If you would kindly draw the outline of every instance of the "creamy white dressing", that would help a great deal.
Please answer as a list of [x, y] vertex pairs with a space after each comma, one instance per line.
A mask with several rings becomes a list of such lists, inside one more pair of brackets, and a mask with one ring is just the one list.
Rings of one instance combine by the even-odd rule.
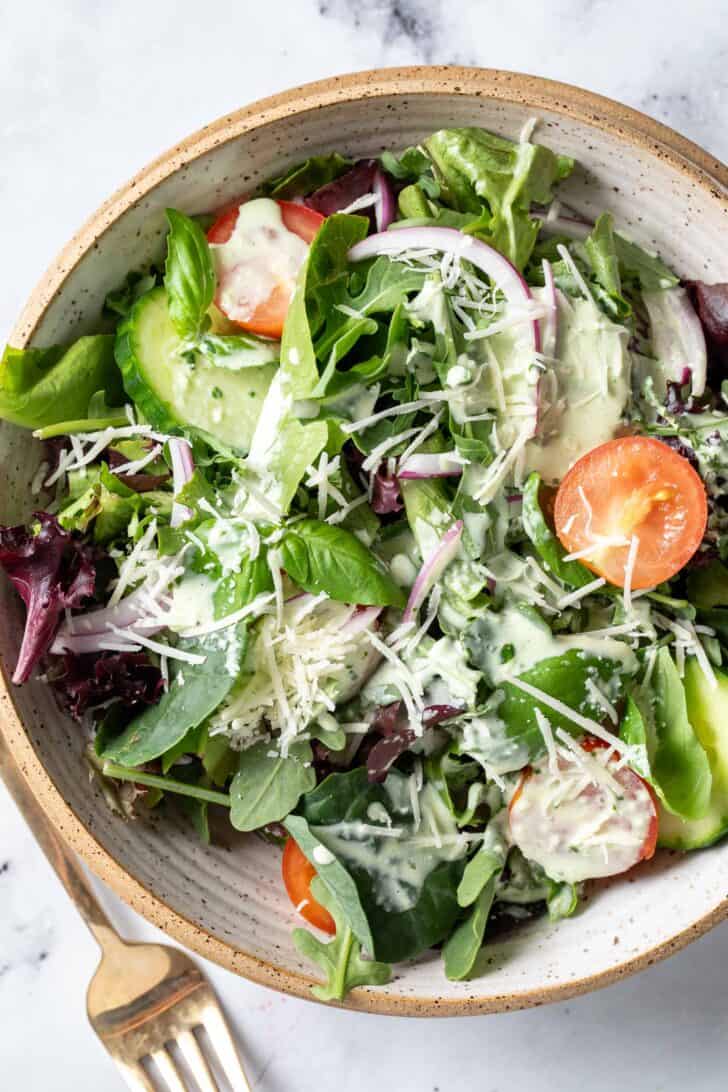
[[[280, 509], [282, 504], [283, 488], [282, 482], [270, 471], [280, 453], [282, 427], [292, 411], [293, 398], [286, 388], [284, 372], [279, 370], [274, 376], [264, 400], [251, 443], [251, 447], [245, 462], [246, 468], [258, 476], [261, 489], [268, 504]], [[252, 518], [270, 518], [270, 508], [258, 501], [255, 496], [246, 494], [241, 512]]]
[[[434, 786], [428, 782], [416, 794], [420, 821], [383, 825], [381, 835], [373, 832], [371, 824], [352, 822], [312, 827], [313, 832], [322, 844], [346, 865], [365, 870], [372, 879], [375, 901], [387, 911], [400, 912], [410, 909], [417, 903], [427, 877], [440, 863], [462, 859], [468, 849], [468, 838], [460, 833], [454, 818]], [[408, 779], [396, 774], [388, 777], [384, 787], [390, 798], [389, 814], [408, 812], [412, 804]]]
[[218, 583], [206, 575], [189, 572], [172, 588], [169, 614], [165, 616], [165, 625], [174, 632], [181, 632], [211, 623], [215, 619], [213, 597]]
[[216, 303], [230, 319], [242, 323], [249, 322], [258, 307], [266, 302], [279, 285], [291, 296], [299, 269], [307, 257], [308, 245], [284, 226], [279, 205], [269, 198], [258, 198], [241, 204], [234, 229], [228, 241], [221, 244], [210, 244], [218, 285]]
[[[476, 702], [476, 696], [480, 673], [468, 667], [464, 651], [459, 643], [451, 637], [443, 637], [436, 641], [424, 636], [416, 649], [401, 654], [404, 664], [416, 679], [423, 692], [425, 705], [450, 705], [460, 708], [473, 708]], [[397, 682], [402, 669], [389, 661], [384, 661], [377, 669], [362, 690], [362, 699], [374, 705], [388, 704], [400, 698], [400, 692]]]
[[484, 768], [488, 776], [501, 776], [521, 769], [528, 763], [530, 755], [528, 746], [522, 741], [508, 736], [506, 723], [497, 715], [497, 708], [503, 696], [503, 691], [496, 691], [491, 697], [482, 712], [459, 723], [459, 734], [462, 751], [473, 756]]
[[588, 451], [613, 437], [620, 425], [630, 396], [631, 357], [628, 348], [628, 332], [611, 321], [591, 300], [570, 298], [559, 291], [557, 359], [541, 378], [539, 392], [539, 438], [529, 443], [526, 449], [527, 470], [536, 470], [548, 483], [560, 480], [575, 461]]
[[[569, 635], [553, 634], [546, 623], [534, 612], [509, 603], [497, 614], [483, 614], [478, 627], [478, 661], [487, 679], [494, 685], [520, 675], [543, 660], [563, 655], [566, 651], [575, 650], [593, 656], [617, 661], [624, 672], [633, 673], [638, 665], [634, 651], [625, 642], [609, 637], [591, 637], [583, 633]], [[513, 653], [510, 659], [503, 659], [504, 647]]]

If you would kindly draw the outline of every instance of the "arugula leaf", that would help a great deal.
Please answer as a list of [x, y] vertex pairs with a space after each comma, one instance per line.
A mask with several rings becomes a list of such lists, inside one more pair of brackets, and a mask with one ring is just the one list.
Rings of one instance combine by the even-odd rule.
[[212, 303], [215, 291], [215, 273], [208, 243], [202, 228], [191, 218], [173, 209], [167, 209], [166, 213], [170, 228], [167, 240], [167, 255], [165, 265], [164, 285], [167, 294], [169, 314], [173, 324], [179, 335], [184, 338], [196, 338], [203, 331], [208, 309]]
[[290, 168], [283, 174], [272, 179], [265, 184], [263, 191], [268, 196], [279, 199], [288, 199], [298, 196], [306, 196], [339, 177], [352, 166], [351, 161], [337, 153], [312, 156]]
[[[179, 646], [187, 651], [203, 653], [207, 659], [201, 664], [175, 663], [168, 688], [157, 705], [148, 708], [128, 725], [120, 735], [106, 744], [101, 754], [101, 758], [130, 767], [138, 766], [157, 758], [169, 750], [193, 728], [203, 722], [225, 698], [236, 678], [228, 672], [228, 649], [222, 641], [214, 648], [203, 640], [180, 641]], [[240, 660], [248, 638], [246, 628], [242, 625], [236, 628], [236, 640], [240, 642]]]
[[603, 213], [598, 218], [592, 231], [585, 241], [584, 246], [596, 280], [609, 295], [620, 300], [626, 307], [626, 303], [621, 296], [621, 281], [613, 227], [613, 218], [611, 213]]
[[539, 501], [540, 476], [535, 471], [529, 475], [523, 491], [522, 514], [523, 529], [551, 573], [564, 584], [573, 588], [580, 588], [593, 581], [594, 575], [578, 561], [565, 561], [566, 552], [557, 537], [550, 529], [544, 517]]
[[550, 882], [546, 901], [549, 920], [554, 922], [573, 916], [579, 904], [579, 890], [577, 885], [565, 882], [560, 883]]
[[[93, 523], [93, 540], [98, 543], [106, 543], [124, 535], [133, 517], [141, 512], [149, 503], [158, 502], [162, 494], [156, 492], [140, 494], [131, 489], [118, 477], [111, 472], [106, 464], [102, 463], [99, 467], [87, 468], [85, 480], [90, 482], [87, 488], [59, 513], [58, 520], [66, 530], [77, 530], [85, 534]], [[170, 494], [168, 499], [171, 510], [172, 499]]]
[[532, 203], [549, 204], [553, 197], [553, 186], [573, 170], [573, 160], [555, 154], [543, 146], [527, 142], [519, 144], [477, 128], [443, 129], [425, 140], [425, 148], [433, 162], [436, 176], [441, 185], [444, 200], [459, 212], [479, 213], [485, 200], [492, 214], [490, 232], [493, 244], [520, 269], [525, 265], [536, 241], [540, 225], [528, 215]]
[[320, 1001], [342, 1000], [350, 990], [358, 986], [387, 984], [391, 978], [391, 967], [386, 963], [363, 959], [361, 946], [334, 897], [320, 879], [314, 878], [310, 884], [313, 897], [330, 912], [336, 924], [336, 934], [328, 943], [320, 940], [304, 929], [294, 929], [293, 940], [300, 953], [319, 965], [328, 977], [325, 985], [312, 986], [312, 992]]
[[132, 271], [126, 275], [124, 281], [118, 288], [108, 292], [104, 300], [103, 312], [118, 318], [125, 318], [138, 298], [156, 286], [160, 281], [157, 269], [152, 266], [148, 272]]
[[648, 690], [640, 688], [633, 695], [619, 732], [627, 742], [645, 746], [649, 763], [648, 777], [668, 810], [686, 819], [700, 819], [706, 814], [710, 800], [712, 777], [708, 757], [689, 721], [684, 687], [668, 648], [662, 647], [658, 651]]
[[642, 291], [655, 291], [679, 285], [679, 279], [661, 260], [657, 255], [653, 255], [618, 233], [614, 233], [614, 244], [623, 279], [637, 283]]
[[385, 171], [399, 181], [404, 181], [417, 184], [426, 195], [431, 198], [438, 198], [440, 194], [440, 187], [434, 176], [431, 161], [421, 148], [412, 146], [405, 149], [399, 157], [388, 151], [383, 152], [380, 158], [381, 164]]
[[324, 593], [336, 601], [365, 605], [404, 606], [406, 601], [402, 589], [396, 584], [383, 563], [364, 546], [354, 534], [342, 528], [310, 519], [306, 519], [289, 526], [280, 546], [284, 569], [295, 583], [305, 590], [314, 594]]
[[443, 956], [446, 976], [451, 982], [466, 979], [471, 972], [482, 945], [487, 921], [495, 896], [496, 877], [492, 875], [487, 881], [478, 895], [473, 911], [452, 933], [443, 947]]
[[[322, 884], [336, 900], [356, 937], [367, 953], [374, 953], [374, 944], [369, 923], [361, 903], [357, 887], [350, 873], [336, 857], [325, 852], [326, 848], [311, 830], [308, 821], [301, 815], [290, 814], [283, 821], [283, 825], [315, 869]], [[314, 854], [317, 849], [322, 859], [317, 859]]]
[[18, 349], [7, 346], [0, 362], [0, 418], [27, 428], [38, 429], [66, 421], [72, 422], [87, 418], [89, 401], [102, 390], [111, 404], [118, 404], [124, 400], [120, 373], [114, 361], [114, 335], [93, 335], [79, 338], [69, 349], [61, 347]]
[[269, 823], [283, 820], [297, 805], [301, 796], [315, 788], [316, 777], [312, 762], [311, 744], [305, 742], [292, 744], [288, 756], [271, 755], [271, 742], [263, 740], [240, 753], [239, 765], [230, 787], [232, 825], [240, 831], [252, 831]]
[[464, 908], [468, 907], [476, 901], [487, 884], [503, 870], [505, 863], [505, 852], [498, 852], [493, 848], [483, 844], [479, 850], [467, 863], [457, 890], [457, 896], [458, 904]]

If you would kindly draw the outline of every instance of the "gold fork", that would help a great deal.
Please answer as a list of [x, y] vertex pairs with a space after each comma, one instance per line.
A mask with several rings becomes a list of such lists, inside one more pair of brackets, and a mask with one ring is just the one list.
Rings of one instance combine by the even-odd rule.
[[[212, 1069], [222, 1070], [234, 1092], [251, 1092], [233, 1039], [215, 993], [200, 970], [186, 954], [168, 945], [124, 942], [101, 907], [77, 859], [56, 834], [29, 789], [0, 734], [0, 774], [38, 842], [101, 948], [102, 957], [87, 992], [87, 1010], [90, 1023], [117, 1065], [128, 1086], [136, 1092], [154, 1092], [157, 1087], [183, 1092], [187, 1089], [177, 1057], [181, 1056], [201, 1092], [220, 1092], [221, 1087]], [[203, 1029], [212, 1047], [208, 1062], [199, 1033]]]

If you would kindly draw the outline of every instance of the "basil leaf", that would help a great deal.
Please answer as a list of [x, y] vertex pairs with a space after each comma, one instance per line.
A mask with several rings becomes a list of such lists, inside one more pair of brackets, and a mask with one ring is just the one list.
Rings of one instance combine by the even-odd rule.
[[[283, 825], [315, 869], [321, 882], [334, 898], [349, 923], [354, 934], [366, 952], [372, 954], [374, 950], [374, 944], [369, 923], [361, 903], [355, 882], [350, 874], [337, 858], [330, 854], [310, 829], [309, 824], [303, 816], [291, 814], [283, 820]], [[316, 858], [315, 851], [320, 849], [321, 860]]]
[[293, 933], [293, 940], [300, 953], [319, 965], [326, 972], [327, 980], [325, 984], [312, 987], [312, 993], [321, 1001], [342, 1000], [350, 990], [358, 986], [387, 984], [391, 978], [391, 967], [385, 963], [363, 959], [361, 946], [354, 935], [345, 916], [330, 892], [319, 878], [314, 878], [310, 884], [313, 897], [330, 912], [336, 924], [335, 936], [327, 942], [322, 941], [306, 930], [297, 928]]
[[464, 980], [471, 973], [478, 954], [482, 946], [486, 925], [495, 894], [496, 877], [492, 875], [478, 896], [476, 904], [471, 914], [455, 930], [448, 939], [443, 948], [443, 954], [446, 977], [452, 981]]
[[[118, 736], [107, 744], [101, 753], [101, 758], [129, 767], [136, 767], [159, 757], [169, 750], [193, 728], [202, 723], [226, 697], [235, 680], [235, 674], [229, 674], [228, 663], [229, 650], [225, 642], [211, 648], [204, 640], [180, 641], [179, 647], [191, 652], [199, 652], [207, 657], [203, 664], [190, 664], [177, 661], [172, 669], [169, 687], [157, 705], [148, 708], [131, 722]], [[244, 651], [247, 635], [244, 625], [236, 629], [236, 638], [240, 643], [240, 659]]]
[[[596, 682], [610, 680], [610, 700], [617, 701], [624, 687], [618, 672], [620, 663], [595, 656], [574, 648], [562, 655], [546, 659], [519, 675], [520, 679], [581, 714], [600, 722], [604, 715], [604, 710], [592, 697], [588, 683], [590, 679]], [[554, 730], [559, 727], [572, 734], [581, 734], [584, 730], [571, 719], [555, 711], [551, 706], [540, 702], [508, 681], [499, 683], [503, 698], [497, 708], [497, 716], [505, 724], [507, 735], [528, 747], [531, 759], [544, 752], [544, 741], [536, 719], [536, 708], [548, 718]]]
[[179, 335], [184, 338], [196, 338], [202, 331], [207, 311], [213, 300], [215, 289], [215, 275], [210, 250], [204, 233], [199, 225], [189, 217], [172, 209], [167, 209], [166, 213], [170, 228], [167, 240], [167, 255], [165, 265], [164, 285], [167, 294], [169, 314], [173, 324]]
[[65, 421], [74, 422], [87, 419], [89, 404], [95, 394], [103, 390], [108, 404], [117, 405], [124, 400], [121, 376], [114, 359], [114, 335], [94, 335], [80, 338], [69, 348], [62, 347], [18, 349], [7, 346], [0, 361], [0, 417], [25, 428], [39, 429]]
[[404, 594], [396, 584], [383, 563], [377, 558], [348, 530], [311, 519], [307, 519], [294, 524], [288, 529], [280, 547], [283, 567], [294, 582], [312, 594], [324, 593], [336, 601], [359, 604], [404, 607], [406, 600]]
[[549, 527], [543, 515], [538, 496], [541, 480], [537, 473], [533, 472], [529, 477], [523, 490], [522, 517], [524, 531], [551, 573], [564, 584], [574, 588], [583, 587], [594, 580], [594, 575], [578, 561], [565, 561], [566, 552], [558, 539]]
[[231, 823], [237, 830], [252, 831], [269, 823], [283, 820], [297, 805], [301, 796], [315, 788], [316, 777], [312, 762], [312, 751], [309, 743], [299, 743], [292, 745], [287, 756], [271, 755], [271, 743], [263, 741], [241, 752], [238, 769], [230, 786], [231, 808]]

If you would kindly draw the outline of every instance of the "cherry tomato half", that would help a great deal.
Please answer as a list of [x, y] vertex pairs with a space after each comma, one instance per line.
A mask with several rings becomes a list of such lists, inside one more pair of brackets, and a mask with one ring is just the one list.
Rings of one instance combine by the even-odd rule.
[[630, 559], [632, 563], [631, 587], [635, 589], [651, 587], [669, 579], [681, 570], [699, 547], [705, 532], [708, 511], [705, 488], [700, 477], [685, 458], [657, 439], [635, 435], [613, 439], [589, 451], [572, 466], [560, 484], [554, 507], [556, 533], [568, 553], [580, 553], [583, 564], [612, 584], [621, 587], [625, 586]]
[[[280, 338], [295, 282], [295, 270], [291, 270], [288, 275], [278, 280], [279, 270], [269, 271], [264, 268], [266, 261], [265, 256], [254, 257], [251, 253], [248, 270], [244, 268], [245, 262], [217, 263], [218, 284], [215, 301], [218, 308], [239, 327], [269, 338]], [[311, 243], [324, 219], [320, 213], [294, 202], [278, 201], [283, 229], [293, 234], [307, 244]], [[241, 206], [239, 205], [223, 213], [207, 232], [207, 241], [223, 251], [235, 231]], [[273, 283], [267, 298], [257, 303], [244, 319], [240, 316], [247, 311], [244, 304], [238, 307], [251, 279], [260, 281], [270, 274]], [[254, 260], [256, 267], [251, 267]]]
[[[558, 758], [558, 768], [554, 771], [546, 758], [525, 770], [509, 805], [509, 821], [512, 838], [527, 858], [541, 865], [552, 879], [573, 882], [619, 874], [652, 857], [655, 851], [658, 831], [657, 801], [650, 786], [630, 768], [619, 765], [619, 756], [614, 752], [604, 764], [608, 780], [602, 774], [586, 781], [583, 764], [563, 751]], [[588, 737], [581, 741], [581, 748], [588, 753], [603, 750], [607, 745], [599, 739]], [[609, 784], [618, 788], [618, 798]]]
[[288, 896], [299, 914], [309, 923], [325, 932], [333, 935], [336, 931], [335, 922], [328, 910], [315, 900], [310, 891], [311, 880], [316, 876], [316, 870], [303, 853], [293, 838], [289, 838], [285, 845], [282, 862], [282, 877]]

